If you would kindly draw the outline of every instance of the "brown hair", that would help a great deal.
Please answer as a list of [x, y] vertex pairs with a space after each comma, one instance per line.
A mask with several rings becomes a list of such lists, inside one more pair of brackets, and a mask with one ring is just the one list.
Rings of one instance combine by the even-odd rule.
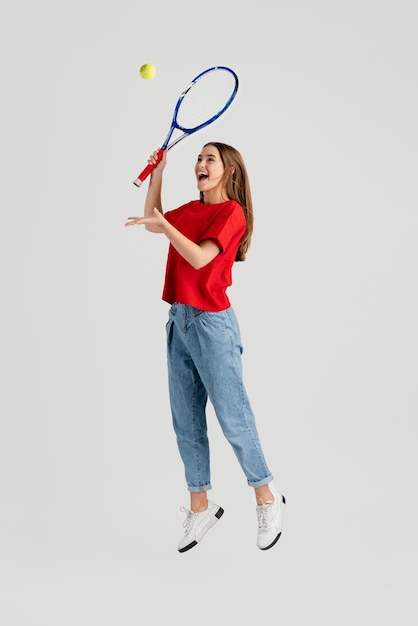
[[[250, 245], [253, 228], [254, 219], [251, 193], [247, 171], [242, 157], [238, 150], [227, 144], [216, 142], [207, 142], [204, 147], [209, 146], [213, 146], [218, 149], [222, 161], [225, 169], [224, 177], [225, 189], [228, 198], [235, 200], [239, 203], [243, 210], [246, 220], [246, 229], [240, 243], [235, 261], [244, 261]], [[201, 193], [200, 198], [203, 202], [203, 194]], [[233, 169], [232, 176], [229, 172]]]

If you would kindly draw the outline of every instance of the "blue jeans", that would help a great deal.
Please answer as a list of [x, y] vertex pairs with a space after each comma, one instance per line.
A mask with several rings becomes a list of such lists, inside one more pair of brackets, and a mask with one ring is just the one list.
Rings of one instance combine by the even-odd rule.
[[243, 383], [241, 358], [242, 348], [238, 323], [232, 307], [220, 312], [202, 311], [191, 306], [174, 303], [170, 308], [168, 321], [166, 326], [169, 391], [173, 424], [179, 450], [185, 469], [185, 474], [188, 490], [192, 492], [211, 490], [209, 441], [207, 435], [206, 406], [208, 397], [213, 407], [223, 432], [232, 447], [250, 486], [259, 487], [269, 483], [273, 478], [267, 466], [261, 447], [253, 413]]

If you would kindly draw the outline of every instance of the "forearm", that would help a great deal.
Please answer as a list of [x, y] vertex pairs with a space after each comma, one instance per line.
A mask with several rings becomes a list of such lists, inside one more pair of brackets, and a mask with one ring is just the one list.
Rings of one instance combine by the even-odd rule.
[[[162, 182], [162, 171], [154, 171], [151, 175], [144, 207], [144, 217], [151, 217], [155, 208], [162, 214], [163, 212], [161, 196]], [[145, 224], [146, 230], [156, 233], [161, 233], [162, 231], [158, 225], [152, 224]]]
[[206, 240], [201, 244], [196, 244], [181, 233], [166, 220], [165, 219], [161, 225], [161, 231], [166, 235], [170, 242], [180, 255], [195, 269], [200, 269], [209, 263], [220, 252], [219, 248], [215, 242], [210, 240]]
[[[166, 218], [158, 207], [154, 207], [152, 211], [148, 210], [148, 214], [141, 217], [129, 217], [125, 226], [141, 225], [145, 225], [147, 230], [156, 233], [164, 233], [170, 242], [180, 255], [196, 270], [200, 269], [209, 263], [221, 252], [221, 248], [215, 240], [207, 239], [198, 244], [189, 239], [173, 226]], [[154, 201], [157, 196], [153, 196]]]
[[163, 212], [162, 205], [161, 195], [162, 183], [162, 172], [158, 171], [154, 171], [150, 176], [150, 180], [146, 197], [145, 201], [144, 212], [144, 217], [152, 216], [154, 208], [157, 208], [161, 213]]

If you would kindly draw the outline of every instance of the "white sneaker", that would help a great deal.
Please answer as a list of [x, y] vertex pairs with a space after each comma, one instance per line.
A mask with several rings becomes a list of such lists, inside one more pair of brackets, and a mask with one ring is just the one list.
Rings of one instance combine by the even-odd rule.
[[184, 536], [180, 541], [178, 545], [178, 552], [184, 552], [196, 546], [202, 539], [206, 533], [220, 518], [224, 512], [223, 508], [218, 505], [208, 501], [208, 506], [206, 510], [196, 513], [190, 510], [185, 507], [181, 507], [181, 511], [187, 514], [186, 520], [183, 525], [185, 528], [185, 532]]
[[279, 539], [281, 535], [283, 523], [283, 516], [286, 502], [284, 496], [274, 491], [270, 483], [270, 489], [274, 496], [274, 500], [265, 502], [264, 504], [256, 506], [258, 522], [258, 531], [257, 546], [262, 550], [266, 550], [274, 546]]

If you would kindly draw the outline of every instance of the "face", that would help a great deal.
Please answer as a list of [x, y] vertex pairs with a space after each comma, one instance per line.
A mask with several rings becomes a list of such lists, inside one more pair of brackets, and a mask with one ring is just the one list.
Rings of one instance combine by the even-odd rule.
[[224, 181], [224, 175], [225, 169], [218, 149], [212, 145], [207, 145], [202, 150], [197, 159], [195, 167], [195, 173], [197, 181], [197, 185], [199, 192], [205, 193], [205, 201], [210, 202], [221, 202], [227, 199], [223, 193]]

